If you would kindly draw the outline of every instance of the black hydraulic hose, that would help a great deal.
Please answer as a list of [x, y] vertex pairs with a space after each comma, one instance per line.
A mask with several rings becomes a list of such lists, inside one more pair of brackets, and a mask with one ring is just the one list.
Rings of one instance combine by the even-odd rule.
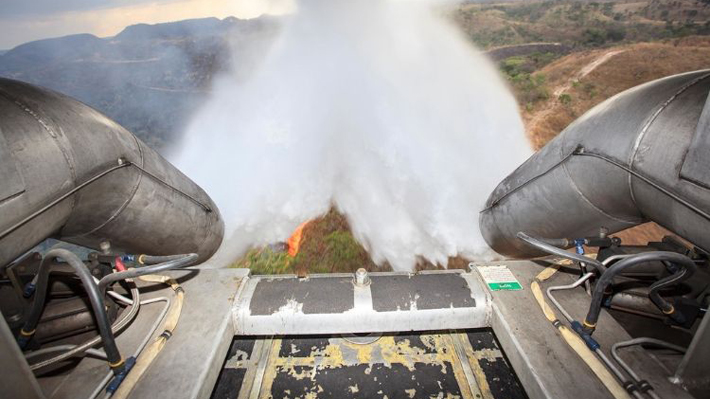
[[[697, 266], [694, 261], [691, 268], [690, 263], [679, 271], [671, 275], [652, 284], [649, 291], [649, 297], [654, 304], [665, 314], [670, 315], [681, 315], [674, 312], [674, 307], [660, 296], [659, 291], [664, 287], [680, 283], [691, 277], [697, 270]], [[686, 320], [679, 320], [676, 318], [675, 320], [680, 323], [682, 323]]]
[[34, 333], [43, 311], [48, 289], [48, 282], [51, 269], [51, 263], [58, 258], [62, 258], [72, 267], [84, 286], [91, 304], [102, 340], [109, 365], [116, 374], [123, 370], [123, 360], [117, 347], [111, 328], [110, 322], [104, 306], [103, 295], [99, 290], [93, 279], [93, 277], [84, 263], [73, 253], [64, 249], [53, 249], [46, 254], [41, 263], [38, 272], [37, 287], [29, 316], [20, 332], [20, 343], [23, 347]]
[[603, 264], [595, 259], [571, 252], [565, 250], [557, 247], [555, 244], [567, 244], [565, 246], [569, 245], [569, 240], [565, 239], [542, 239], [535, 237], [533, 237], [523, 232], [518, 232], [517, 237], [532, 246], [545, 252], [578, 262], [582, 262], [594, 266], [600, 273], [604, 273], [607, 269]]
[[[198, 254], [191, 253], [187, 254], [170, 256], [172, 259], [165, 262], [149, 266], [134, 268], [129, 269], [125, 271], [113, 273], [105, 276], [99, 281], [98, 288], [99, 292], [103, 294], [108, 286], [115, 282], [127, 279], [155, 273], [167, 270], [184, 267], [190, 265], [198, 258]], [[162, 257], [149, 257], [153, 259]]]
[[[696, 269], [695, 263], [688, 257], [679, 253], [663, 251], [655, 251], [642, 253], [625, 258], [613, 264], [599, 279], [594, 288], [590, 308], [583, 324], [586, 332], [591, 334], [596, 326], [601, 308], [602, 301], [605, 291], [614, 279], [614, 277], [628, 267], [638, 264], [653, 261], [668, 261], [683, 267], [683, 270], [690, 270], [692, 274]], [[674, 315], [675, 309], [658, 295], [659, 300], [669, 305], [669, 312], [663, 311], [669, 316]], [[660, 281], [662, 286], [676, 282], [676, 280], [668, 278]], [[681, 272], [670, 277], [677, 276]]]

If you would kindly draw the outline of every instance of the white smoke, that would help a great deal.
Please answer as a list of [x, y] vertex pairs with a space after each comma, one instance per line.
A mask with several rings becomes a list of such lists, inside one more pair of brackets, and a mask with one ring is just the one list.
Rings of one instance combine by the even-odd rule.
[[345, 214], [356, 238], [364, 245], [376, 263], [389, 262], [395, 270], [410, 270], [420, 257], [445, 266], [448, 256], [483, 257], [491, 254], [478, 229], [478, 214], [495, 185], [530, 154], [515, 101], [493, 66], [446, 21], [432, 11], [429, 3], [382, 0], [304, 0], [290, 17], [268, 56], [245, 82], [236, 73], [216, 79], [212, 100], [195, 116], [173, 161], [208, 192], [218, 205], [226, 222], [226, 238], [217, 257], [222, 262], [233, 260], [250, 247], [285, 240], [299, 223], [325, 213], [332, 205]]

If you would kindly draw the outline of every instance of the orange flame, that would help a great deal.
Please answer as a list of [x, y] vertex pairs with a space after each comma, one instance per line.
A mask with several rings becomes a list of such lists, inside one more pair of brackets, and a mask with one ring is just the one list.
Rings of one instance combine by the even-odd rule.
[[299, 225], [292, 234], [289, 238], [287, 242], [288, 248], [288, 255], [293, 258], [298, 254], [302, 240], [302, 235], [304, 227], [310, 222], [306, 221]]

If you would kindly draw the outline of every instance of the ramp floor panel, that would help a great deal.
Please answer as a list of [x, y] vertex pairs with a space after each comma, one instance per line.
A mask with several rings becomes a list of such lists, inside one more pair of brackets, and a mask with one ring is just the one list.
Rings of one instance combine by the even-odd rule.
[[418, 333], [387, 334], [372, 336], [236, 337], [233, 342], [212, 395], [212, 399], [255, 398], [494, 398], [528, 398], [489, 328], [461, 331], [441, 331]]

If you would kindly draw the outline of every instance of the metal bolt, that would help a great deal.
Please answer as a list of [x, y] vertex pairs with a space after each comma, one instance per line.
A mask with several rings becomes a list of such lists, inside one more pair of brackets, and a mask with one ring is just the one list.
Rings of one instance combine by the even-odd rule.
[[103, 254], [107, 255], [110, 254], [111, 246], [109, 241], [105, 240], [105, 241], [100, 242], [99, 247]]
[[359, 268], [355, 273], [355, 277], [354, 284], [359, 287], [364, 287], [370, 284], [371, 280], [366, 269], [362, 268]]
[[609, 232], [609, 229], [605, 227], [601, 226], [603, 227], [600, 227], [599, 236], [601, 238], [606, 238]]

